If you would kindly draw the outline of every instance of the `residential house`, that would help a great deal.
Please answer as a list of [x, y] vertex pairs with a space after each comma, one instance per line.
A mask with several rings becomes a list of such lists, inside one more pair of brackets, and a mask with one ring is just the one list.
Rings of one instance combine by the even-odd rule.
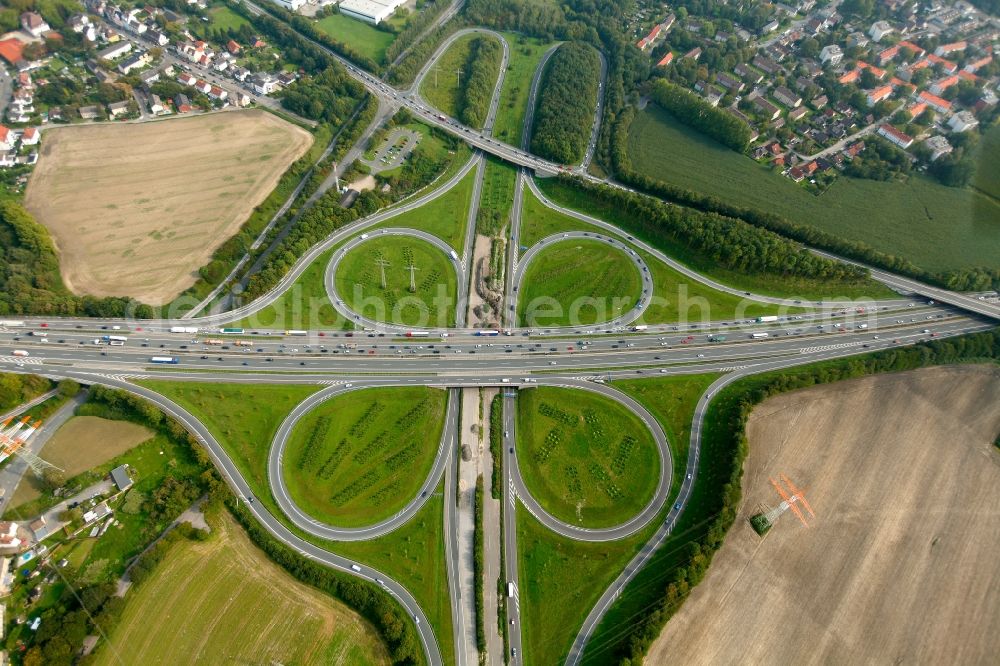
[[204, 64], [208, 64], [214, 55], [214, 53], [208, 45], [203, 41], [196, 41], [183, 43], [178, 48], [178, 53], [185, 59], [193, 63]]
[[884, 66], [886, 64], [897, 56], [900, 50], [900, 46], [897, 44], [882, 50], [878, 55], [879, 64]]
[[160, 80], [161, 76], [161, 72], [157, 69], [148, 69], [139, 74], [140, 79], [147, 87]]
[[762, 97], [756, 97], [753, 101], [754, 104], [767, 119], [772, 121], [778, 118], [781, 112], [779, 108], [775, 106]]
[[725, 73], [720, 73], [716, 75], [716, 82], [728, 90], [737, 94], [742, 91], [745, 86], [740, 80], [730, 76]]
[[838, 80], [839, 83], [844, 85], [856, 82], [860, 77], [860, 69], [853, 69], [843, 74]]
[[178, 113], [187, 113], [193, 110], [194, 108], [186, 94], [181, 93], [176, 96], [174, 100]]
[[25, 11], [20, 16], [20, 24], [23, 30], [33, 37], [40, 38], [44, 33], [49, 32], [51, 28], [39, 13], [31, 11]]
[[951, 103], [927, 91], [923, 91], [918, 96], [918, 101], [922, 102], [936, 111], [940, 113], [948, 113], [951, 109]]
[[127, 40], [123, 40], [98, 52], [97, 57], [102, 60], [114, 60], [132, 51], [132, 43]]
[[925, 140], [924, 144], [931, 152], [930, 159], [932, 162], [944, 155], [952, 152], [953, 148], [944, 136], [936, 135]]
[[951, 75], [934, 82], [929, 88], [930, 92], [936, 95], [940, 95], [950, 87], [958, 83], [961, 78], [957, 75]]
[[170, 42], [169, 36], [158, 30], [150, 29], [144, 37], [161, 47], [167, 46]]
[[954, 131], [959, 133], [967, 131], [978, 126], [979, 122], [971, 112], [967, 111], [959, 111], [952, 116], [948, 122], [948, 126]]
[[754, 58], [752, 62], [753, 65], [769, 75], [775, 75], [782, 71], [781, 66], [776, 62], [765, 56], [758, 54]]
[[166, 107], [159, 96], [155, 94], [152, 94], [150, 100], [150, 112], [156, 115], [161, 115], [168, 111]]
[[992, 61], [993, 57], [992, 55], [988, 55], [967, 63], [963, 69], [967, 72], [974, 72], [983, 67], [988, 66]]
[[843, 58], [843, 52], [840, 46], [832, 44], [824, 47], [820, 52], [820, 62], [824, 65], [835, 66], [840, 63]]
[[701, 57], [702, 51], [700, 47], [696, 47], [684, 54], [683, 58], [689, 58], [697, 60]]
[[238, 91], [235, 95], [234, 99], [236, 106], [241, 107], [246, 107], [250, 105], [253, 99], [248, 95], [242, 92]]
[[183, 72], [177, 77], [177, 80], [181, 85], [194, 87], [197, 82], [197, 78], [191, 74], [187, 72]]
[[212, 85], [207, 93], [206, 93], [210, 98], [221, 101], [225, 101], [228, 97], [228, 92], [220, 87], [218, 86]]
[[779, 102], [790, 108], [795, 108], [802, 104], [802, 99], [803, 98], [786, 87], [782, 86], [777, 86], [771, 95]]
[[703, 95], [706, 101], [713, 107], [717, 107], [724, 95], [720, 90], [712, 86], [706, 86], [706, 89]]
[[265, 95], [275, 91], [278, 86], [277, 82], [270, 74], [262, 73], [254, 74], [250, 79], [250, 84], [255, 92], [260, 95]]
[[868, 36], [861, 32], [853, 32], [848, 37], [846, 43], [849, 48], [865, 48], [869, 42]]
[[880, 42], [883, 37], [895, 31], [894, 28], [886, 21], [878, 21], [873, 23], [868, 33], [873, 41]]
[[77, 110], [81, 118], [87, 120], [91, 120], [95, 119], [99, 117], [99, 111], [97, 106], [93, 105], [89, 106], [81, 107]]
[[38, 145], [40, 138], [40, 133], [36, 127], [29, 127], [24, 130], [21, 136], [21, 144], [27, 146]]
[[913, 56], [917, 58], [922, 58], [927, 52], [921, 47], [909, 41], [901, 41], [896, 45], [901, 49], [905, 48], [912, 52]]
[[858, 141], [848, 146], [844, 149], [844, 153], [850, 157], [853, 158], [865, 150], [865, 143], [862, 141]]
[[759, 34], [762, 36], [774, 31], [778, 29], [780, 25], [779, 20], [772, 20], [761, 27]]
[[892, 95], [893, 87], [890, 85], [886, 85], [875, 89], [867, 93], [866, 97], [867, 105], [872, 106]]
[[207, 95], [212, 89], [212, 85], [206, 81], [199, 78], [194, 84], [194, 88], [198, 91]]
[[934, 54], [938, 56], [944, 56], [953, 53], [964, 51], [968, 45], [966, 41], [959, 41], [954, 43], [942, 44], [935, 49]]
[[805, 106], [799, 106], [788, 113], [788, 119], [792, 121], [798, 121], [809, 112]]
[[819, 110], [823, 108], [827, 105], [829, 101], [827, 95], [822, 94], [810, 100], [810, 104], [815, 110]]
[[763, 79], [763, 75], [758, 71], [743, 63], [739, 63], [734, 68], [734, 72], [743, 79], [753, 85], [759, 84]]
[[858, 60], [858, 65], [859, 69], [866, 69], [879, 80], [883, 80], [887, 76], [887, 71], [878, 67], [869, 64], [863, 61]]
[[107, 105], [110, 118], [116, 118], [120, 115], [127, 113], [129, 108], [129, 103], [126, 101], [122, 101], [116, 102]]
[[954, 74], [958, 69], [957, 64], [934, 54], [929, 54], [926, 59], [928, 61], [932, 64], [940, 66], [942, 70], [949, 74]]
[[135, 70], [147, 66], [152, 60], [152, 56], [147, 52], [136, 53], [123, 60], [117, 67], [117, 68], [124, 76]]
[[238, 43], [233, 40], [229, 40], [226, 45], [227, 51], [232, 55], [239, 55], [241, 51], [241, 48]]
[[15, 146], [17, 137], [14, 131], [4, 126], [0, 125], [0, 151], [5, 151], [12, 150]]
[[923, 102], [919, 102], [911, 105], [907, 110], [911, 117], [911, 118], [915, 119], [923, 113], [927, 109], [927, 104]]
[[910, 147], [915, 139], [898, 130], [890, 124], [883, 124], [877, 129], [877, 134], [885, 138], [892, 143], [903, 149]]

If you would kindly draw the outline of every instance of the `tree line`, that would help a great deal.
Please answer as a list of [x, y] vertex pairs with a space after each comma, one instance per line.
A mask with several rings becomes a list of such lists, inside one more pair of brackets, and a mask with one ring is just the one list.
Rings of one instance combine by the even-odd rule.
[[535, 112], [531, 143], [532, 152], [553, 161], [565, 164], [580, 162], [585, 154], [593, 125], [601, 68], [600, 59], [596, 51], [588, 45], [580, 42], [569, 42], [559, 47], [549, 61], [541, 86], [541, 95]]
[[653, 101], [676, 117], [681, 122], [693, 128], [738, 152], [744, 152], [751, 141], [752, 133], [747, 124], [727, 111], [712, 106], [696, 95], [661, 78], [653, 83], [650, 95]]
[[[340, 193], [331, 187], [309, 210], [302, 213], [279, 247], [272, 252], [261, 271], [250, 278], [243, 296], [249, 301], [271, 290], [310, 248], [344, 225], [369, 215], [430, 183], [442, 169], [443, 161], [432, 159], [419, 144], [400, 171], [387, 179], [376, 178], [390, 185], [390, 192], [382, 193], [377, 189], [362, 192], [350, 208], [340, 206]], [[358, 117], [339, 141], [331, 159], [334, 163], [344, 155], [374, 116], [378, 106], [373, 102], [368, 105], [365, 113]], [[458, 140], [434, 128], [433, 133], [453, 150], [458, 144]], [[410, 115], [404, 114], [396, 118], [393, 122], [405, 122]], [[294, 212], [289, 210], [289, 215], [294, 216]]]
[[748, 274], [764, 274], [850, 283], [858, 283], [866, 278], [867, 270], [817, 256], [796, 243], [778, 234], [732, 217], [672, 205], [651, 197], [610, 186], [590, 183], [574, 177], [561, 176], [560, 181], [582, 193], [600, 209], [616, 211], [616, 223], [626, 229], [649, 238], [661, 245], [680, 245], [724, 268]]
[[464, 71], [468, 72], [465, 85], [460, 92], [458, 117], [462, 123], [474, 128], [482, 128], [485, 124], [496, 83], [503, 50], [497, 39], [489, 36], [481, 36], [473, 39]]
[[879, 251], [862, 242], [842, 238], [809, 225], [799, 224], [773, 213], [726, 203], [714, 196], [684, 188], [635, 172], [628, 154], [628, 139], [629, 129], [635, 115], [635, 107], [630, 105], [620, 115], [614, 123], [610, 161], [618, 181], [652, 196], [703, 211], [717, 213], [781, 235], [787, 238], [895, 272], [954, 290], [966, 291], [973, 290], [1000, 289], [1000, 268], [978, 267], [933, 273], [920, 268], [907, 259]]
[[386, 49], [385, 58], [390, 65], [410, 47], [419, 42], [424, 32], [450, 5], [449, 0], [436, 0], [429, 4], [425, 4], [422, 10], [410, 16], [404, 29], [399, 32], [396, 38]]
[[[723, 389], [709, 408], [702, 448], [703, 472], [699, 481], [710, 485], [704, 494], [706, 506], [699, 507], [702, 515], [713, 517], [691, 539], [680, 562], [662, 563], [671, 569], [660, 592], [656, 593], [655, 606], [629, 626], [618, 628], [613, 644], [599, 646], [612, 654], [610, 662], [626, 666], [641, 664], [651, 644], [660, 634], [667, 621], [681, 608], [692, 590], [703, 578], [713, 557], [736, 518], [740, 504], [742, 468], [748, 449], [746, 424], [754, 407], [774, 395], [807, 387], [878, 374], [911, 370], [929, 366], [978, 361], [991, 362], [1000, 359], [1000, 327], [986, 332], [971, 334], [951, 339], [934, 340], [907, 347], [884, 350], [859, 357], [824, 362], [743, 379]], [[648, 567], [657, 567], [658, 553]], [[626, 589], [624, 596], [642, 591]], [[673, 557], [671, 552], [662, 552], [663, 557]]]
[[154, 316], [155, 310], [130, 298], [79, 296], [73, 294], [65, 287], [59, 272], [58, 256], [48, 231], [17, 201], [7, 200], [0, 203], [0, 314], [73, 316], [78, 315], [105, 318], [133, 317], [148, 318]]

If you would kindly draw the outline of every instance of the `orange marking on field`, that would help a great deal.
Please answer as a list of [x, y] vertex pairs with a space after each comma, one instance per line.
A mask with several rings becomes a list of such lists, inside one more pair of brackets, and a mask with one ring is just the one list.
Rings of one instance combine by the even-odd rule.
[[789, 478], [785, 475], [781, 473], [780, 477], [792, 492], [797, 496], [811, 516], [815, 518], [815, 514], [805, 497], [804, 492], [797, 488]]
[[769, 478], [770, 482], [788, 506], [804, 525], [807, 527], [809, 526], [802, 513], [795, 505], [795, 498], [788, 495], [784, 488], [783, 488], [773, 479]]

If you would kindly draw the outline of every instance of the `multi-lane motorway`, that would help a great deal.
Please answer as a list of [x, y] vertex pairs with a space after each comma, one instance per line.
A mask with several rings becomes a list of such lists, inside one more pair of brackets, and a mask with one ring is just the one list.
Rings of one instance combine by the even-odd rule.
[[[437, 60], [432, 58], [411, 89], [401, 92], [338, 57], [353, 76], [384, 101], [405, 107], [424, 121], [461, 137], [482, 152], [434, 188], [337, 231], [304, 255], [273, 291], [252, 303], [227, 313], [184, 320], [102, 321], [83, 318], [27, 318], [19, 322], [0, 322], [0, 370], [35, 373], [122, 388], [152, 401], [194, 433], [245, 506], [268, 531], [302, 555], [373, 582], [394, 596], [413, 618], [429, 663], [442, 664], [441, 648], [427, 616], [406, 589], [387, 575], [314, 545], [311, 540], [347, 541], [376, 538], [406, 523], [423, 506], [454, 459], [458, 405], [453, 390], [435, 460], [418, 493], [395, 515], [375, 525], [351, 529], [322, 523], [299, 508], [286, 488], [283, 456], [296, 422], [322, 402], [362, 388], [420, 385], [449, 389], [499, 385], [504, 390], [504, 574], [511, 587], [507, 615], [510, 658], [517, 662], [523, 655], [515, 511], [528, 510], [550, 529], [568, 538], [595, 541], [625, 538], [665, 513], [657, 531], [593, 607], [573, 644], [568, 661], [578, 663], [588, 639], [610, 605], [671, 532], [697, 480], [702, 422], [711, 399], [724, 385], [750, 374], [987, 329], [1000, 317], [1000, 305], [987, 296], [954, 294], [879, 270], [871, 275], [901, 293], [900, 299], [878, 302], [805, 302], [746, 293], [708, 279], [608, 223], [552, 204], [536, 187], [526, 170], [552, 174], [564, 169], [490, 137], [501, 85], [498, 81], [484, 130], [472, 130], [434, 110], [419, 97], [419, 83]], [[433, 235], [403, 227], [371, 229], [441, 196], [475, 168], [481, 185], [484, 152], [519, 165], [512, 216], [505, 316], [511, 321], [527, 268], [542, 249], [564, 240], [593, 239], [627, 254], [642, 277], [643, 295], [628, 313], [600, 325], [567, 327], [514, 325], [487, 335], [463, 328], [473, 244], [466, 240], [464, 256]], [[544, 384], [598, 392], [633, 411], [650, 431], [660, 456], [661, 474], [653, 499], [637, 516], [608, 529], [582, 529], [554, 518], [532, 496], [519, 474], [514, 416], [517, 392]], [[383, 234], [421, 238], [448, 256], [458, 279], [454, 328], [429, 326], [416, 330], [354, 313], [336, 289], [336, 267], [347, 253]], [[260, 505], [247, 481], [209, 430], [177, 404], [130, 380], [149, 377], [188, 381], [319, 384], [328, 385], [295, 407], [275, 434], [268, 460], [269, 489], [284, 517], [274, 516]], [[687, 466], [672, 505], [668, 506], [673, 469], [667, 437], [658, 423], [643, 407], [607, 384], [608, 379], [724, 372], [700, 399], [695, 410]], [[634, 326], [654, 294], [647, 257], [674, 268], [690, 280], [755, 303], [777, 304], [788, 310], [774, 321], [756, 321], [745, 317]], [[325, 274], [326, 291], [339, 315], [362, 330], [309, 330], [298, 336], [258, 327], [227, 337], [218, 331], [277, 302], [320, 255], [336, 247]], [[545, 204], [588, 225], [587, 230], [555, 235], [520, 253], [520, 206], [525, 186]], [[600, 126], [600, 108], [585, 161], [572, 171], [585, 178], [599, 180], [585, 173]], [[525, 125], [529, 127], [541, 76], [535, 73]], [[129, 338], [123, 347], [96, 343], [103, 334]], [[152, 365], [153, 355], [177, 358], [176, 365]], [[175, 325], [190, 326], [198, 332], [171, 333]], [[501, 37], [506, 65], [509, 47]], [[471, 213], [466, 234], [474, 230]]]

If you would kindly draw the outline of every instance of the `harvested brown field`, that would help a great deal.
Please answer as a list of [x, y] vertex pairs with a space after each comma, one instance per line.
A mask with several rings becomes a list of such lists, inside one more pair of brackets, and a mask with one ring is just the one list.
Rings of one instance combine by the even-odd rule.
[[126, 595], [125, 609], [110, 635], [110, 645], [99, 646], [95, 664], [153, 664], [174, 663], [197, 664], [322, 664], [332, 666], [355, 666], [390, 663], [386, 649], [373, 627], [350, 608], [313, 588], [298, 582], [256, 547], [228, 513], [224, 512], [212, 528], [214, 535], [206, 542], [183, 541], [173, 546], [152, 577]]
[[[753, 411], [748, 428], [750, 451], [744, 467], [744, 502], [738, 518], [704, 580], [653, 645], [647, 664], [994, 664], [1000, 648], [995, 618], [1000, 617], [1000, 580], [995, 557], [1000, 550], [1000, 451], [993, 445], [1000, 427], [1000, 367], [960, 366], [873, 377], [804, 390], [772, 398]], [[762, 541], [746, 522], [761, 502], [775, 508], [781, 501], [768, 479], [784, 474], [802, 489], [816, 515], [805, 528], [790, 510], [784, 513]]]
[[58, 249], [63, 279], [73, 293], [100, 296], [130, 296], [155, 306], [168, 302], [197, 280], [197, 270], [208, 262], [214, 250], [236, 233], [255, 207], [269, 195], [288, 166], [311, 146], [311, 134], [266, 112], [256, 110], [226, 112], [146, 123], [89, 125], [45, 130], [39, 162], [29, 181], [24, 205], [52, 234]]
[[[146, 427], [133, 423], [90, 416], [76, 416], [64, 423], [44, 446], [40, 456], [63, 470], [67, 479], [108, 461], [153, 437], [155, 433]], [[33, 474], [26, 474], [12, 497], [11, 506], [17, 506], [41, 496], [38, 480]]]

